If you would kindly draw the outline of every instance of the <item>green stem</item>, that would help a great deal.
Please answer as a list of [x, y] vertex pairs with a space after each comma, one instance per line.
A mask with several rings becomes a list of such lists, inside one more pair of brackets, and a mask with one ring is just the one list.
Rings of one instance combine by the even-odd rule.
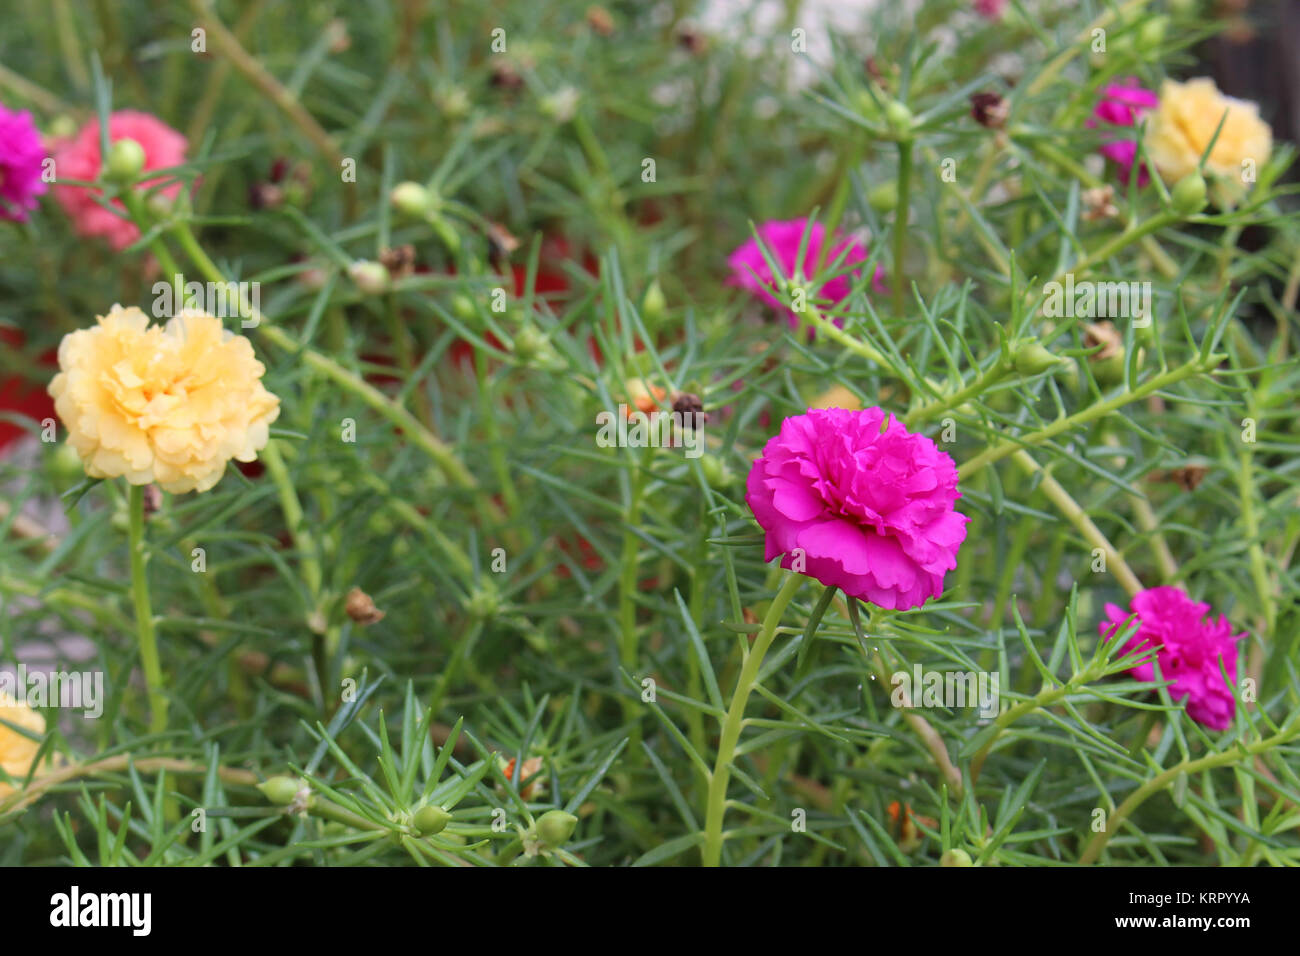
[[905, 275], [904, 260], [906, 248], [906, 232], [908, 227], [913, 147], [911, 139], [898, 141], [899, 165], [897, 184], [897, 202], [896, 206], [893, 239], [893, 264], [892, 291], [894, 311], [900, 317], [904, 311], [905, 296], [904, 279]]
[[1255, 756], [1288, 742], [1300, 734], [1300, 721], [1293, 721], [1292, 726], [1284, 728], [1272, 737], [1262, 739], [1250, 745], [1238, 745], [1226, 751], [1216, 753], [1194, 760], [1186, 760], [1153, 777], [1132, 793], [1108, 819], [1104, 830], [1095, 834], [1079, 858], [1079, 864], [1084, 865], [1094, 863], [1113, 834], [1118, 832], [1121, 824], [1146, 800], [1186, 773], [1188, 777], [1201, 772], [1233, 764], [1247, 756]]
[[[287, 332], [269, 323], [261, 313], [244, 300], [240, 295], [241, 314], [247, 315], [262, 336], [281, 350], [300, 355], [305, 363], [360, 399], [403, 431], [404, 435], [433, 460], [452, 484], [467, 489], [477, 487], [475, 479], [452, 449], [421, 424], [416, 417], [337, 362], [297, 342]], [[226, 277], [201, 247], [187, 223], [179, 222], [174, 228], [178, 241], [203, 275], [210, 281], [226, 283]]]
[[163, 680], [156, 640], [155, 622], [152, 612], [146, 566], [147, 560], [144, 537], [144, 486], [128, 485], [129, 536], [129, 554], [137, 637], [141, 660], [146, 682], [150, 711], [150, 733], [160, 733], [166, 729], [168, 702], [162, 690]]
[[1206, 362], [1198, 358], [1183, 365], [1154, 376], [1142, 385], [1056, 421], [1041, 429], [1003, 442], [970, 459], [959, 468], [959, 478], [964, 481], [984, 467], [1021, 449], [1042, 443], [1072, 428], [1105, 416], [1123, 406], [1147, 396], [1207, 368]]
[[726, 795], [736, 748], [745, 723], [744, 714], [748, 699], [756, 683], [763, 660], [775, 639], [778, 626], [782, 615], [805, 578], [798, 574], [789, 574], [774, 598], [753, 644], [745, 654], [742, 667], [722, 729], [715, 766], [709, 780], [704, 844], [702, 850], [703, 864], [710, 867], [719, 865], [724, 837], [722, 828], [725, 811]]

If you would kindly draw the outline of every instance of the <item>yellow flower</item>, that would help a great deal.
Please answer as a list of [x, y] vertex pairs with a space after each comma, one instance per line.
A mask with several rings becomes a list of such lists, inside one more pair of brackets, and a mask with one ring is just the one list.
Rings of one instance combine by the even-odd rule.
[[93, 328], [70, 333], [61, 342], [58, 353], [60, 371], [48, 386], [58, 414], [69, 431], [69, 440], [91, 477], [125, 476], [132, 485], [155, 483], [172, 493], [209, 490], [220, 479], [230, 458], [250, 462], [267, 443], [269, 426], [279, 414], [279, 400], [262, 386], [263, 365], [257, 361], [248, 340], [225, 330], [220, 320], [200, 310], [182, 310], [164, 326], [151, 326], [141, 309], [116, 306]]
[[[13, 724], [41, 737], [45, 732], [45, 721], [41, 715], [7, 694], [0, 693], [0, 720], [8, 723], [0, 723], [0, 767], [13, 779], [20, 782], [25, 779], [40, 747], [40, 740], [33, 740], [7, 725]], [[0, 800], [14, 792], [14, 786], [0, 781]]]
[[1206, 170], [1242, 187], [1236, 191], [1242, 194], [1271, 154], [1272, 134], [1270, 127], [1260, 118], [1257, 104], [1222, 95], [1210, 78], [1199, 78], [1182, 83], [1166, 80], [1161, 87], [1158, 107], [1150, 116], [1146, 142], [1147, 153], [1165, 181], [1172, 184], [1195, 171], [1221, 120], [1223, 127], [1206, 162]]

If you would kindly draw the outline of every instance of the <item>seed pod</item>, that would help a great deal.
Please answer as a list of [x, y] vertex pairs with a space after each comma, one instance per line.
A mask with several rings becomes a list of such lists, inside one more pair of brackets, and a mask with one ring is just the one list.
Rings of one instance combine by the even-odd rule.
[[578, 817], [561, 810], [549, 810], [538, 819], [536, 827], [539, 838], [547, 847], [554, 848], [562, 846], [572, 835], [578, 822]]
[[282, 775], [269, 778], [256, 786], [272, 804], [278, 806], [288, 806], [293, 802], [302, 787], [300, 781]]
[[412, 818], [412, 824], [422, 836], [434, 835], [442, 831], [452, 819], [452, 815], [438, 806], [427, 805], [416, 811]]

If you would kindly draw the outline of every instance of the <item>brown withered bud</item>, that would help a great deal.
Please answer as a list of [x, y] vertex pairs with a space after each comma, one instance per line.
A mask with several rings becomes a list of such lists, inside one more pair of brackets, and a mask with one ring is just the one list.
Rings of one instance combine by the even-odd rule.
[[1200, 484], [1208, 473], [1208, 467], [1200, 465], [1187, 465], [1165, 471], [1155, 471], [1150, 474], [1149, 479], [1153, 481], [1172, 482], [1188, 492], [1194, 491]]
[[379, 261], [388, 271], [393, 279], [397, 279], [409, 276], [413, 273], [416, 261], [416, 254], [413, 245], [405, 244], [395, 248], [384, 248], [379, 255]]
[[970, 95], [971, 109], [971, 116], [982, 126], [992, 129], [1000, 129], [1004, 127], [1009, 115], [1009, 105], [1003, 97], [996, 93], [984, 92], [978, 92]]
[[1098, 346], [1103, 346], [1100, 351], [1089, 356], [1091, 361], [1099, 361], [1111, 358], [1122, 354], [1123, 338], [1112, 321], [1106, 320], [1098, 323], [1089, 323], [1084, 326], [1085, 332], [1085, 344], [1090, 348]]
[[281, 187], [271, 182], [258, 182], [250, 185], [248, 192], [248, 202], [250, 207], [254, 209], [275, 209], [284, 204], [284, 192]]
[[691, 25], [684, 25], [677, 31], [677, 41], [680, 46], [692, 55], [700, 55], [707, 49], [707, 40], [704, 35]]
[[708, 421], [708, 415], [704, 412], [701, 398], [697, 394], [684, 392], [676, 395], [673, 400], [672, 411], [682, 417], [683, 427], [689, 428], [693, 430], [699, 425], [701, 426]]
[[358, 623], [364, 625], [376, 623], [384, 617], [385, 613], [377, 608], [372, 598], [359, 588], [354, 587], [348, 593], [345, 600], [345, 611], [350, 619]]
[[611, 14], [603, 7], [596, 4], [587, 8], [586, 13], [586, 21], [590, 28], [599, 35], [607, 37], [612, 35], [616, 28]]
[[270, 173], [270, 181], [274, 183], [278, 183], [283, 180], [289, 168], [289, 160], [284, 157], [278, 157], [273, 161]]
[[491, 85], [495, 88], [510, 91], [517, 91], [523, 87], [524, 81], [521, 75], [511, 64], [502, 62], [493, 66], [490, 78]]
[[326, 25], [329, 36], [329, 49], [331, 53], [338, 54], [343, 53], [351, 47], [351, 39], [346, 22], [340, 18], [335, 18]]
[[1104, 185], [1099, 187], [1087, 189], [1082, 192], [1081, 197], [1084, 207], [1083, 218], [1087, 221], [1096, 221], [1118, 216], [1119, 211], [1114, 202], [1114, 188], [1110, 185]]
[[490, 222], [486, 230], [490, 248], [488, 254], [493, 265], [497, 265], [500, 260], [507, 258], [519, 248], [520, 242], [505, 226], [495, 222]]
[[142, 498], [143, 509], [146, 516], [158, 512], [162, 504], [162, 494], [161, 490], [157, 485], [149, 484], [144, 487]]
[[884, 81], [884, 75], [875, 56], [868, 56], [864, 62], [864, 68], [867, 74], [878, 83]]

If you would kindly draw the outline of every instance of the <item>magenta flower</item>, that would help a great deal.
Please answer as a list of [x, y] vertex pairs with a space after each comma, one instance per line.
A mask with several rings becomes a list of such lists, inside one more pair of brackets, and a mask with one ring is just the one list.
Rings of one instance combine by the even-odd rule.
[[1001, 18], [1006, 6], [1007, 0], [974, 0], [974, 7], [976, 12], [988, 19], [996, 20]]
[[956, 554], [965, 537], [967, 517], [954, 511], [958, 474], [952, 459], [925, 436], [910, 433], [897, 419], [874, 407], [860, 411], [811, 409], [805, 414], [784, 419], [779, 434], [770, 439], [748, 474], [746, 500], [766, 534], [766, 561], [783, 554], [782, 567], [806, 574], [853, 597], [893, 610], [917, 607], [942, 593], [944, 574], [956, 566]]
[[[135, 140], [143, 149], [145, 156], [144, 170], [149, 171], [177, 166], [184, 163], [187, 142], [184, 136], [152, 115], [138, 111], [125, 110], [112, 113], [109, 118], [109, 139], [111, 143], [126, 138]], [[112, 200], [112, 206], [121, 211], [118, 215], [96, 202], [92, 194], [99, 191], [81, 186], [57, 186], [55, 192], [56, 198], [72, 220], [77, 233], [86, 237], [103, 236], [114, 250], [121, 250], [139, 238], [139, 231], [126, 215], [121, 200]], [[60, 145], [54, 155], [58, 179], [96, 180], [101, 167], [99, 124], [94, 118], [70, 140]], [[159, 190], [159, 194], [170, 199], [175, 198], [182, 188], [180, 183], [173, 183]], [[136, 189], [145, 190], [157, 182], [157, 178], [137, 183]]]
[[[1137, 155], [1137, 140], [1110, 128], [1129, 129], [1136, 127], [1146, 113], [1156, 108], [1159, 102], [1155, 93], [1140, 86], [1135, 78], [1121, 83], [1107, 85], [1094, 110], [1094, 118], [1089, 119], [1086, 124], [1090, 129], [1102, 126], [1105, 131], [1106, 140], [1100, 148], [1101, 153], [1120, 166], [1120, 175], [1125, 184], [1129, 181]], [[1138, 185], [1145, 185], [1149, 177], [1145, 165], [1138, 170]]]
[[[819, 262], [824, 270], [835, 263], [841, 254], [847, 251], [837, 270], [863, 262], [868, 258], [865, 248], [853, 238], [841, 238], [821, 256], [826, 230], [821, 223], [813, 222], [810, 227], [806, 218], [786, 221], [770, 221], [761, 225], [757, 231], [769, 253], [780, 267], [780, 278], [790, 279], [795, 276], [816, 270]], [[778, 279], [769, 267], [758, 242], [751, 238], [731, 254], [728, 261], [732, 274], [727, 283], [749, 290], [769, 305], [785, 310], [792, 328], [799, 328], [800, 318], [772, 294]], [[812, 299], [837, 305], [848, 297], [852, 284], [850, 276], [859, 277], [860, 273], [855, 271], [827, 281], [810, 294]], [[877, 293], [883, 292], [883, 270], [877, 267], [872, 284]], [[805, 230], [809, 232], [808, 244], [803, 258], [799, 259], [799, 251]]]
[[[1141, 591], [1131, 601], [1130, 612], [1137, 616], [1140, 627], [1124, 646], [1123, 654], [1160, 646], [1153, 659], [1159, 664], [1164, 679], [1174, 681], [1169, 687], [1170, 698], [1177, 700], [1187, 699], [1187, 712], [1194, 719], [1211, 729], [1222, 730], [1229, 726], [1235, 712], [1235, 695], [1220, 670], [1220, 661], [1232, 685], [1236, 684], [1237, 662], [1236, 644], [1245, 634], [1233, 634], [1229, 623], [1221, 614], [1217, 621], [1209, 616], [1210, 605], [1192, 600], [1180, 587], [1163, 586]], [[1114, 604], [1106, 604], [1107, 620], [1099, 623], [1099, 632], [1104, 639], [1120, 631], [1129, 613]], [[1131, 675], [1142, 681], [1155, 681], [1155, 664], [1149, 659], [1130, 670]]]
[[37, 207], [37, 197], [49, 188], [42, 178], [42, 166], [46, 155], [38, 132], [29, 113], [25, 111], [10, 111], [0, 104], [0, 218], [18, 222], [26, 222], [29, 212]]

